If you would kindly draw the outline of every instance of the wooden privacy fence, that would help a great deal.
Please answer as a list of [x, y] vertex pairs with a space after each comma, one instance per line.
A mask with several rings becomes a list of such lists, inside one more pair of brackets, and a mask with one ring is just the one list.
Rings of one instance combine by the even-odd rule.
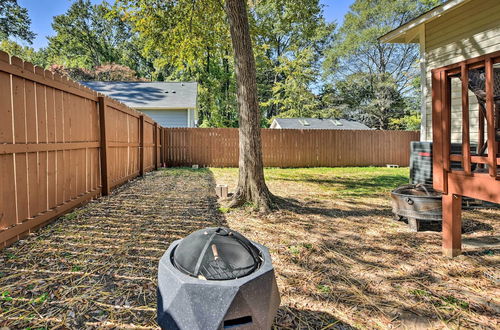
[[[413, 131], [342, 130], [322, 130], [262, 129], [262, 144], [264, 165], [272, 167], [308, 167], [331, 166], [385, 166], [386, 164], [409, 165], [410, 141], [419, 141], [419, 132]], [[196, 164], [202, 166], [225, 167], [238, 167], [239, 148], [238, 129], [226, 128], [163, 128], [162, 158], [168, 166], [189, 166]]]
[[150, 118], [111, 99], [99, 95], [93, 90], [32, 65], [0, 51], [0, 247], [10, 244], [51, 219], [100, 194], [105, 195], [114, 187], [159, 166], [160, 162], [160, 142], [161, 128]]

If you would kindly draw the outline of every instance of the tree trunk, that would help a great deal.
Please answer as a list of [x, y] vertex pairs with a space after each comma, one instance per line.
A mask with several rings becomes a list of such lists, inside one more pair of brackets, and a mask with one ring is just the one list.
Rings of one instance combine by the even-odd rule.
[[260, 123], [260, 114], [257, 95], [256, 68], [250, 35], [246, 6], [246, 0], [226, 0], [225, 7], [229, 22], [231, 38], [234, 51], [235, 69], [237, 84], [237, 98], [239, 113], [239, 179], [237, 189], [230, 204], [231, 208], [248, 202], [252, 203], [255, 207], [264, 212], [270, 211], [272, 200], [272, 196], [265, 183], [263, 168]]

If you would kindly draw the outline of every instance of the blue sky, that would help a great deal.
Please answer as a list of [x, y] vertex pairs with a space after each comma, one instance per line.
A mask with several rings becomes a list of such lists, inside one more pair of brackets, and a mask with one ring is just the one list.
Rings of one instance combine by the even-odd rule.
[[[27, 8], [32, 21], [32, 29], [37, 35], [32, 46], [37, 49], [47, 45], [47, 36], [53, 35], [53, 31], [51, 27], [52, 17], [58, 15], [63, 14], [68, 9], [72, 2], [72, 0], [18, 0], [18, 3], [23, 7]], [[350, 5], [355, 0], [319, 0], [325, 6], [324, 13], [326, 19], [330, 22], [336, 20], [337, 22], [341, 22]], [[99, 3], [103, 0], [92, 0], [93, 3]], [[108, 2], [113, 2], [112, 0], [108, 0]]]

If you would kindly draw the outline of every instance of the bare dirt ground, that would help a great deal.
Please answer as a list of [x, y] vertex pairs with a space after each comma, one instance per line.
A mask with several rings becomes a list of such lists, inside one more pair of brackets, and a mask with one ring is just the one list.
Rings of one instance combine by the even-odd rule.
[[[499, 247], [466, 247], [464, 255], [452, 260], [441, 257], [439, 232], [411, 233], [404, 223], [392, 221], [388, 193], [394, 187], [407, 181], [407, 169], [267, 169], [266, 176], [272, 192], [280, 198], [280, 210], [270, 215], [259, 215], [249, 207], [230, 211], [218, 205], [213, 189], [215, 183], [227, 183], [233, 189], [238, 175], [236, 169], [168, 169], [152, 173], [119, 188], [110, 196], [93, 201], [6, 249], [0, 251], [0, 327], [17, 328], [156, 328], [156, 277], [158, 260], [172, 241], [202, 227], [222, 225], [228, 226], [269, 247], [273, 256], [282, 302], [274, 327], [278, 329], [421, 328], [499, 328]], [[498, 209], [465, 212], [464, 238], [481, 243], [486, 237], [495, 240], [500, 216]]]

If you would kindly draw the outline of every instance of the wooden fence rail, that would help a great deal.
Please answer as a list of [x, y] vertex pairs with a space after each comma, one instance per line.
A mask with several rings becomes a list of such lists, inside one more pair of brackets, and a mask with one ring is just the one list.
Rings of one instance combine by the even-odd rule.
[[[419, 132], [411, 131], [341, 130], [294, 130], [262, 129], [262, 144], [264, 165], [272, 167], [366, 166], [384, 166], [388, 164], [396, 164], [400, 166], [409, 166], [410, 142], [419, 140]], [[163, 128], [162, 159], [168, 166], [189, 166], [196, 164], [202, 166], [225, 167], [238, 167], [239, 144], [238, 129], [226, 128]]]
[[159, 166], [161, 128], [150, 118], [109, 98], [99, 95], [94, 91], [81, 85], [4, 53], [0, 53], [0, 248], [14, 242], [45, 223], [82, 203], [99, 195], [107, 195], [112, 188]]

